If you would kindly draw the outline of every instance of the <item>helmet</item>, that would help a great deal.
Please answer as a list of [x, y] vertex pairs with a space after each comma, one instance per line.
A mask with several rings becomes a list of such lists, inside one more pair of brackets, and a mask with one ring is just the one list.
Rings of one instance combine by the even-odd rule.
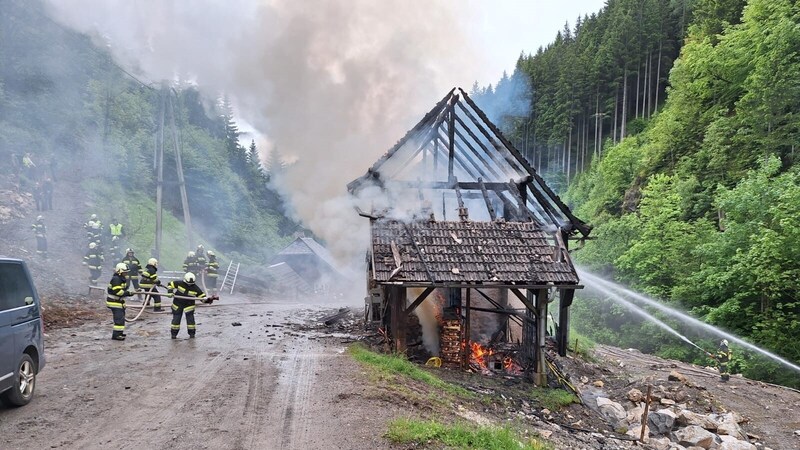
[[188, 257], [193, 257], [195, 256], [195, 252], [194, 251], [190, 251], [189, 253], [188, 251]]
[[215, 256], [215, 253], [213, 251], [209, 250], [207, 253], [208, 256]]
[[128, 268], [127, 264], [123, 263], [117, 263], [115, 267], [115, 272], [118, 273], [127, 273], [129, 269]]
[[95, 214], [91, 214], [90, 219], [91, 220], [95, 220], [97, 219], [97, 215]]
[[133, 253], [134, 253], [133, 249], [131, 248], [127, 248], [126, 250], [126, 254]]
[[96, 243], [92, 242], [88, 244], [90, 249], [95, 249], [97, 245]]
[[190, 272], [187, 272], [184, 276], [183, 278], [184, 282], [189, 283], [194, 283], [196, 278], [194, 274]]
[[42, 215], [38, 215], [36, 220], [39, 221], [43, 220], [43, 216]]
[[199, 244], [197, 248], [197, 250], [203, 250], [204, 248], [205, 247], [201, 244]]
[[155, 258], [150, 258], [147, 263], [149, 264], [147, 265], [157, 266], [158, 264], [158, 260]]
[[728, 345], [729, 344], [727, 339], [724, 339], [722, 340], [720, 345], [723, 346], [727, 347]]

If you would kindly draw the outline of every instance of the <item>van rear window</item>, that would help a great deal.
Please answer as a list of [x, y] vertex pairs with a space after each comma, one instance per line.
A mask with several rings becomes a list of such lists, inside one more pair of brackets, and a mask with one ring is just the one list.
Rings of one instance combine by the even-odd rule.
[[25, 298], [33, 296], [32, 288], [28, 282], [28, 278], [21, 264], [11, 263], [0, 263], [0, 311], [21, 307], [25, 305]]

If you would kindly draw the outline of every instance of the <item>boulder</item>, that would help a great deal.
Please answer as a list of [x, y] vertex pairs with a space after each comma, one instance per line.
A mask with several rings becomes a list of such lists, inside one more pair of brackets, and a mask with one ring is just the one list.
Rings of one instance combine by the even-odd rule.
[[644, 412], [644, 408], [643, 404], [639, 404], [627, 412], [626, 422], [629, 424], [641, 424], [642, 418]]
[[669, 450], [673, 448], [673, 445], [669, 438], [665, 437], [659, 438], [653, 438], [646, 441], [654, 450]]
[[663, 409], [649, 413], [647, 423], [653, 435], [665, 435], [672, 431], [677, 415], [668, 409]]
[[689, 399], [689, 394], [682, 390], [678, 390], [678, 391], [674, 393], [673, 398], [677, 403], [682, 403]]
[[667, 398], [663, 398], [658, 402], [661, 404], [667, 406], [673, 406], [677, 403], [675, 401]]
[[710, 417], [687, 410], [680, 410], [676, 420], [679, 426], [697, 425], [707, 430], [715, 431], [717, 428], [717, 422]]
[[746, 436], [738, 424], [743, 419], [738, 414], [732, 413], [725, 413], [727, 414], [716, 415], [717, 424], [717, 434], [722, 435], [728, 435], [740, 440], [746, 440]]
[[748, 442], [741, 440], [739, 440], [731, 436], [725, 435], [718, 436], [722, 442], [721, 442], [717, 448], [717, 450], [757, 450], [756, 446]]
[[604, 397], [598, 397], [596, 400], [599, 411], [611, 424], [615, 426], [626, 419], [627, 414], [624, 408], [618, 403]]
[[634, 403], [638, 403], [643, 400], [644, 396], [642, 392], [639, 390], [634, 388], [627, 392], [627, 399]]
[[699, 426], [691, 425], [678, 430], [674, 434], [675, 438], [674, 440], [685, 447], [700, 447], [704, 449], [708, 449], [712, 447], [716, 441], [716, 436], [712, 433]]
[[604, 387], [604, 382], [601, 380], [596, 380], [598, 381], [593, 382], [593, 386], [600, 388]]
[[681, 374], [675, 370], [673, 370], [669, 373], [668, 377], [668, 381], [678, 381], [684, 383], [688, 380], [687, 379], [683, 374]]
[[[634, 424], [632, 424], [626, 432], [626, 435], [630, 436], [638, 440], [641, 435], [642, 426], [639, 422]], [[651, 432], [650, 428], [645, 424], [645, 437], [650, 436]]]

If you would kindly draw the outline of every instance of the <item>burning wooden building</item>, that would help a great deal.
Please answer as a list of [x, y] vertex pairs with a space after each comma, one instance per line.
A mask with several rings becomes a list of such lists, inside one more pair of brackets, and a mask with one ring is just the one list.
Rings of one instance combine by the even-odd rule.
[[[453, 89], [413, 128], [363, 175], [348, 185], [349, 193], [371, 204], [372, 210], [360, 214], [370, 219], [371, 240], [367, 258], [367, 318], [383, 322], [397, 352], [405, 352], [409, 315], [426, 302], [441, 304], [438, 314], [438, 353], [445, 364], [468, 364], [473, 350], [518, 341], [523, 366], [529, 367], [537, 384], [545, 382], [547, 369], [544, 354], [549, 303], [557, 301], [558, 324], [553, 332], [559, 353], [565, 356], [568, 339], [569, 309], [576, 289], [582, 287], [568, 252], [568, 240], [587, 237], [591, 228], [576, 217], [462, 89]], [[474, 321], [477, 315], [496, 317], [494, 321], [483, 321], [479, 331]]]

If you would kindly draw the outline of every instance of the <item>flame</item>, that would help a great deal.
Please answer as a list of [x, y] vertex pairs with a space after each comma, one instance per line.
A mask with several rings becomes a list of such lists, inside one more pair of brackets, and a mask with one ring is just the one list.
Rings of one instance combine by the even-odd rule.
[[485, 347], [476, 342], [471, 342], [470, 345], [471, 349], [470, 362], [476, 364], [482, 369], [487, 369], [487, 363], [486, 358], [496, 352], [493, 349]]

